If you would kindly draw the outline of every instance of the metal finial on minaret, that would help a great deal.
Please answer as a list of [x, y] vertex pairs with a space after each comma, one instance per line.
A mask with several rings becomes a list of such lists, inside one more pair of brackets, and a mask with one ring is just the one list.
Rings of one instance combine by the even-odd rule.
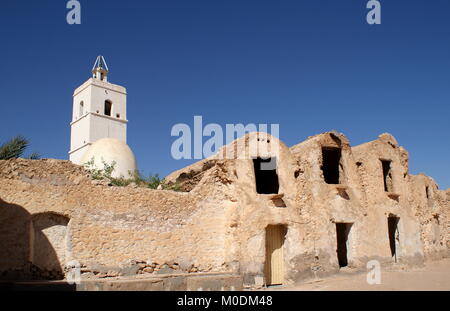
[[105, 60], [103, 56], [100, 55], [97, 57], [92, 70], [94, 80], [95, 79], [96, 79], [107, 82], [107, 76], [109, 71]]

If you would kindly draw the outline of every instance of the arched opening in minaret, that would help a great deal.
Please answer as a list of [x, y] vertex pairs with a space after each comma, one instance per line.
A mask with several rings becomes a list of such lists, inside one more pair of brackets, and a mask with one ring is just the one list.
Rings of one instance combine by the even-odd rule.
[[106, 100], [105, 103], [104, 114], [108, 116], [111, 116], [112, 110], [112, 102], [108, 100]]
[[84, 112], [84, 102], [82, 101], [80, 102], [79, 111], [79, 117], [81, 118], [83, 116]]

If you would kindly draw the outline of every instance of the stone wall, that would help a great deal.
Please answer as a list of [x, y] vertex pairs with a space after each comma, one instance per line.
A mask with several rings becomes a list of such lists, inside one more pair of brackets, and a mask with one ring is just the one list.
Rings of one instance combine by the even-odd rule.
[[[339, 271], [340, 262], [336, 253], [338, 224], [348, 224], [347, 256], [349, 268], [364, 269], [368, 260], [376, 259], [386, 265], [396, 263], [419, 264], [425, 259], [434, 259], [450, 255], [449, 191], [440, 191], [432, 179], [424, 175], [413, 176], [408, 173], [408, 154], [390, 134], [384, 134], [374, 141], [353, 148], [343, 134], [331, 132], [318, 135], [290, 148], [274, 137], [261, 133], [252, 133], [222, 148], [217, 155], [175, 172], [166, 178], [167, 183], [179, 183], [184, 192], [146, 189], [134, 186], [116, 187], [105, 181], [92, 180], [83, 168], [61, 160], [12, 160], [0, 162], [0, 245], [3, 251], [0, 255], [0, 271], [2, 279], [33, 278], [61, 279], [68, 261], [77, 260], [82, 265], [83, 278], [99, 278], [136, 275], [161, 275], [177, 273], [229, 273], [242, 276], [245, 284], [263, 284], [267, 275], [266, 228], [271, 225], [283, 225], [286, 231], [283, 241], [284, 281], [290, 283], [316, 276], [325, 276]], [[255, 157], [271, 157], [276, 159], [279, 189], [276, 194], [260, 194], [256, 191], [254, 162]], [[323, 151], [330, 149], [339, 150], [339, 182], [325, 183]], [[389, 239], [388, 216], [399, 218], [395, 243]], [[389, 188], [385, 190], [382, 160], [390, 160]], [[392, 243], [397, 252], [392, 255]]]
[[[184, 193], [128, 187], [113, 187], [91, 180], [83, 168], [74, 165], [67, 161], [51, 160], [32, 161], [19, 159], [0, 162], [0, 174], [1, 178], [0, 197], [1, 248], [5, 250], [0, 256], [0, 266], [2, 271], [10, 271], [21, 268], [31, 262], [39, 264], [41, 269], [54, 271], [55, 262], [42, 263], [39, 258], [45, 257], [40, 246], [36, 251], [29, 236], [36, 230], [40, 231], [35, 240], [42, 246], [47, 243], [44, 249], [53, 244], [54, 252], [50, 257], [60, 262], [59, 270], [64, 270], [64, 264], [60, 259], [65, 258], [66, 262], [75, 259], [81, 263], [84, 271], [104, 275], [129, 274], [133, 269], [146, 268], [142, 263], [146, 263], [157, 272], [162, 269], [191, 271], [216, 272], [229, 270], [224, 263], [225, 251], [225, 220], [223, 207], [213, 202], [220, 202], [222, 198], [219, 191], [199, 191]], [[36, 216], [48, 215], [48, 218], [61, 216], [68, 219], [67, 229], [48, 227], [44, 224], [32, 224]], [[67, 237], [61, 238], [63, 231], [67, 233]], [[65, 248], [61, 250], [61, 243], [65, 244]]]

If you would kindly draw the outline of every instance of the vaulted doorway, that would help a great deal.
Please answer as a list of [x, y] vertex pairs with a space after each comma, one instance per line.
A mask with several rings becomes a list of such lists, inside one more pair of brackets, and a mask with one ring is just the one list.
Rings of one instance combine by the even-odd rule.
[[398, 224], [400, 220], [400, 218], [396, 216], [392, 215], [391, 214], [388, 218], [388, 229], [389, 239], [391, 254], [395, 262], [397, 262], [398, 256], [398, 247], [400, 238], [399, 235]]
[[265, 269], [266, 285], [279, 285], [283, 284], [284, 280], [284, 265], [283, 248], [286, 234], [287, 230], [286, 226], [282, 225], [269, 225], [266, 229], [266, 254]]
[[337, 252], [338, 262], [340, 267], [346, 267], [348, 264], [348, 240], [350, 232], [352, 225], [351, 223], [336, 223], [336, 227], [337, 247]]

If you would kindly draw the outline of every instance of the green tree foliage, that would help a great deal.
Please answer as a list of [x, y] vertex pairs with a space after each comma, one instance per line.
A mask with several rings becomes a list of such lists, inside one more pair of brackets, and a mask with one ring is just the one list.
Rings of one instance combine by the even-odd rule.
[[[0, 146], [0, 160], [7, 160], [21, 157], [22, 156], [29, 145], [29, 141], [25, 138], [22, 136], [17, 136], [5, 143]], [[35, 160], [40, 158], [41, 156], [37, 153], [33, 153], [27, 158]]]

